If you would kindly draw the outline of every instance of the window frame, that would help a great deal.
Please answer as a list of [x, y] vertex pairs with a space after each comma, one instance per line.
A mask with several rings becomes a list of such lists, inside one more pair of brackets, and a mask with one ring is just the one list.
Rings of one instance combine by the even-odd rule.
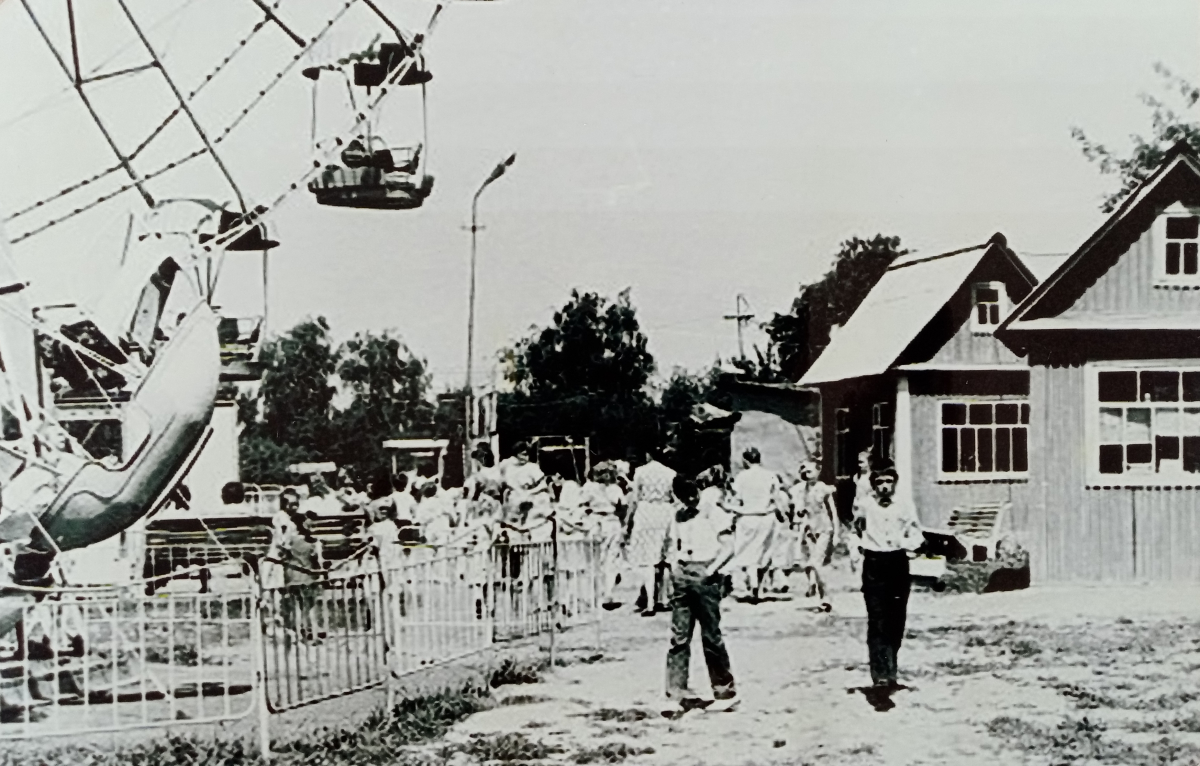
[[[1008, 298], [1007, 287], [1004, 282], [995, 281], [973, 283], [971, 287], [971, 328], [973, 333], [979, 335], [991, 335], [998, 326], [1004, 321], [1011, 309], [1011, 303]], [[989, 322], [985, 324], [979, 321], [978, 309], [979, 305], [978, 292], [982, 289], [996, 290], [998, 294], [997, 307], [997, 321], [993, 323]]]
[[1169, 287], [1189, 287], [1200, 288], [1200, 263], [1195, 274], [1184, 274], [1185, 262], [1184, 255], [1181, 248], [1179, 273], [1171, 274], [1167, 272], [1167, 249], [1170, 242], [1195, 243], [1200, 251], [1200, 233], [1195, 240], [1168, 239], [1167, 234], [1168, 220], [1172, 218], [1191, 217], [1200, 218], [1200, 209], [1190, 208], [1177, 201], [1162, 211], [1152, 226], [1152, 248], [1154, 260], [1154, 277], [1156, 286]]
[[[1150, 402], [1146, 400], [1131, 402], [1100, 402], [1099, 397], [1099, 376], [1101, 372], [1185, 372], [1200, 373], [1200, 360], [1186, 362], [1179, 360], [1123, 360], [1100, 363], [1085, 364], [1084, 441], [1085, 488], [1094, 489], [1133, 487], [1158, 488], [1200, 488], [1200, 472], [1192, 473], [1179, 472], [1161, 473], [1155, 471], [1143, 473], [1100, 473], [1100, 448], [1102, 441], [1100, 414], [1102, 408], [1126, 407], [1146, 403], [1148, 410], [1165, 404], [1168, 409], [1173, 404], [1181, 411], [1189, 404], [1200, 410], [1200, 401], [1186, 402], [1181, 398], [1175, 402]], [[1154, 440], [1158, 433], [1154, 428], [1155, 416], [1150, 417], [1150, 438], [1152, 447], [1150, 465], [1155, 466]], [[1166, 434], [1180, 438], [1179, 460], [1182, 465], [1184, 428], [1180, 425], [1178, 434]]]
[[852, 478], [858, 466], [850, 455], [850, 407], [835, 407], [834, 412], [834, 470], [835, 480], [847, 480]]
[[[974, 396], [953, 395], [933, 397], [934, 407], [934, 426], [936, 447], [934, 452], [936, 482], [950, 484], [1027, 482], [1030, 477], [1030, 466], [1032, 462], [1032, 444], [1030, 435], [1034, 422], [1031, 398], [1027, 395], [1008, 395]], [[943, 404], [963, 404], [969, 409], [970, 405], [988, 404], [994, 406], [998, 404], [1013, 404], [1028, 407], [1030, 414], [1028, 423], [1021, 423], [1018, 414], [1018, 423], [1010, 425], [1024, 426], [1026, 434], [1026, 469], [1022, 471], [1004, 471], [946, 472], [943, 465], [943, 429], [948, 425], [942, 422]], [[981, 426], [994, 430], [997, 426], [1004, 427], [1009, 424], [993, 424]]]

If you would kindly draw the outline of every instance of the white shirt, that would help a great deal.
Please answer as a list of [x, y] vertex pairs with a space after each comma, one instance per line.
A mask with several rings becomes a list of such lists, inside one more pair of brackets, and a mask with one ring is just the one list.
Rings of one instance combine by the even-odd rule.
[[810, 486], [805, 482], [801, 481], [794, 486], [790, 493], [797, 520], [798, 526], [807, 527], [815, 533], [830, 531], [834, 528], [834, 516], [835, 512], [831, 510], [834, 503], [835, 488], [823, 482], [815, 482]]
[[411, 493], [407, 489], [403, 491], [394, 491], [390, 496], [395, 508], [396, 516], [396, 520], [414, 521], [416, 502]]
[[855, 498], [854, 518], [865, 518], [866, 522], [865, 529], [860, 539], [863, 549], [879, 552], [891, 552], [901, 550], [915, 550], [925, 541], [915, 507], [910, 502], [894, 497], [889, 505], [883, 507], [877, 500], [873, 491], [864, 496]]
[[722, 548], [721, 536], [728, 532], [728, 527], [723, 523], [723, 519], [699, 507], [697, 514], [686, 521], [679, 521], [677, 515], [673, 516], [667, 530], [665, 545], [665, 559], [671, 563], [694, 562], [709, 563], [718, 557]]
[[403, 564], [401, 549], [398, 539], [398, 528], [392, 520], [387, 519], [371, 524], [368, 531], [373, 543], [378, 550], [379, 563], [382, 569], [393, 569]]
[[733, 481], [733, 491], [741, 506], [738, 511], [739, 515], [766, 515], [774, 512], [779, 485], [777, 476], [760, 465], [754, 464], [742, 471]]

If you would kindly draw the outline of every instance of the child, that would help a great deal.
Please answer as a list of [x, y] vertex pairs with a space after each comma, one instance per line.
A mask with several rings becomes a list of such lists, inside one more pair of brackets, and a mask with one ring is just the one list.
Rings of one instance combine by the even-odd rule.
[[693, 479], [677, 475], [672, 482], [673, 493], [682, 505], [670, 521], [664, 537], [663, 557], [671, 565], [674, 590], [671, 598], [672, 620], [672, 638], [667, 657], [667, 697], [684, 709], [705, 706], [688, 687], [691, 639], [696, 623], [700, 624], [702, 645], [715, 700], [726, 707], [732, 707], [736, 697], [735, 684], [720, 628], [720, 603], [724, 589], [722, 570], [733, 557], [733, 547], [729, 531], [721, 519], [699, 508], [699, 491]]
[[910, 501], [896, 497], [895, 491], [899, 476], [894, 468], [886, 466], [873, 471], [870, 476], [871, 492], [864, 497], [855, 497], [854, 526], [863, 555], [862, 566], [862, 590], [867, 611], [867, 639], [871, 676], [875, 686], [891, 688], [897, 684], [898, 655], [905, 629], [907, 604], [910, 591], [909, 555], [923, 546], [924, 538], [916, 511]]

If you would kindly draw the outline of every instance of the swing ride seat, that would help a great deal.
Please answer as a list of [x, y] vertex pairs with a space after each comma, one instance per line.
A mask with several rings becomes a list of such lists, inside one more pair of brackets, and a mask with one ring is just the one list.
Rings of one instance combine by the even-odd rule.
[[434, 179], [432, 175], [425, 174], [421, 175], [396, 171], [386, 172], [374, 167], [349, 168], [336, 165], [327, 165], [318, 178], [309, 182], [308, 187], [320, 205], [366, 209], [412, 209], [420, 207], [432, 191]]
[[[413, 50], [405, 43], [382, 43], [377, 54], [377, 60], [355, 62], [353, 66], [353, 80], [355, 85], [372, 87], [381, 85], [389, 74], [400, 67], [413, 56]], [[432, 73], [420, 68], [415, 60], [409, 68], [395, 84], [402, 86], [423, 84], [432, 80]]]
[[[225, 245], [224, 249], [228, 251], [264, 251], [278, 246], [279, 242], [268, 238], [265, 224], [257, 223], [244, 233]], [[199, 234], [199, 242], [204, 244], [248, 222], [253, 223], [258, 217], [267, 212], [265, 207], [260, 206], [244, 215], [239, 214], [233, 211], [220, 210], [218, 229], [217, 234], [205, 233]]]
[[[95, 460], [85, 463], [59, 492], [38, 520], [59, 551], [81, 548], [111, 537], [144, 516], [172, 487], [208, 428], [215, 401], [220, 367], [216, 316], [206, 304], [199, 304], [185, 318], [172, 338], [163, 346], [125, 409], [125, 419], [136, 418], [135, 426], [145, 430], [145, 435], [124, 465], [112, 469]], [[50, 545], [46, 540], [36, 540], [34, 548]]]

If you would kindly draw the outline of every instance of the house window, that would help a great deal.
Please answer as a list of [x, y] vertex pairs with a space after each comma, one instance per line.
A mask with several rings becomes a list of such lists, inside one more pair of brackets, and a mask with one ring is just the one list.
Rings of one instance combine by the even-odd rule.
[[890, 403], [874, 403], [872, 410], [872, 454], [876, 460], [890, 462], [892, 458], [892, 432], [893, 428], [892, 409]]
[[1171, 216], [1166, 219], [1165, 233], [1166, 243], [1164, 256], [1164, 270], [1167, 277], [1197, 276], [1200, 272], [1200, 216]]
[[972, 322], [973, 330], [978, 333], [991, 333], [1000, 323], [1007, 313], [1007, 296], [1004, 284], [1000, 282], [977, 283], [973, 287], [973, 311]]
[[1028, 472], [1028, 432], [1031, 406], [1025, 401], [944, 401], [940, 403], [941, 429], [941, 478], [946, 479], [968, 480], [1025, 476]]
[[834, 413], [835, 437], [834, 453], [835, 459], [835, 475], [837, 479], [847, 479], [853, 476], [856, 468], [856, 464], [851, 453], [849, 419], [849, 408], [836, 408]]
[[1168, 369], [1131, 369], [1098, 372], [1096, 391], [1096, 442], [1093, 457], [1095, 469], [1101, 481], [1116, 476], [1170, 481], [1174, 477], [1194, 483], [1200, 475], [1200, 370]]

